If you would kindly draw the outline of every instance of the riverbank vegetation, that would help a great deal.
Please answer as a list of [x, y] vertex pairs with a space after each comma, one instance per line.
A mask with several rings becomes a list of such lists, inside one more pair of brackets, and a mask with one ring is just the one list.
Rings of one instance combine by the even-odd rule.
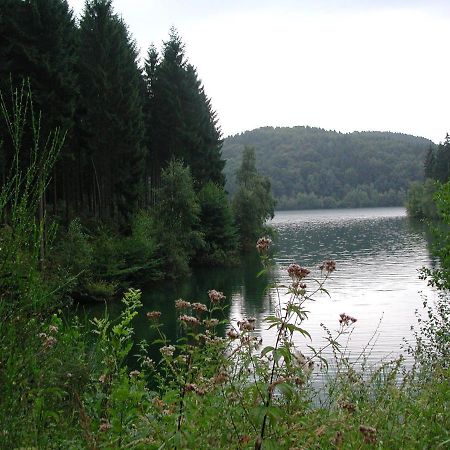
[[[273, 314], [266, 317], [266, 326], [274, 329], [276, 340], [270, 345], [260, 342], [252, 316], [231, 323], [226, 317], [227, 302], [222, 293], [212, 289], [201, 298], [175, 300], [178, 320], [177, 340], [169, 341], [164, 332], [164, 316], [158, 311], [142, 310], [139, 291], [130, 289], [123, 296], [123, 308], [117, 317], [110, 317], [107, 311], [90, 322], [67, 313], [65, 296], [84, 274], [82, 264], [90, 264], [89, 256], [93, 250], [76, 221], [71, 223], [71, 248], [79, 265], [71, 268], [72, 258], [59, 262], [58, 271], [45, 269], [52, 259], [42, 258], [42, 249], [51, 249], [54, 233], [47, 231], [38, 212], [52, 167], [62, 140], [57, 132], [39, 152], [38, 139], [29, 153], [30, 167], [16, 168], [0, 195], [1, 215], [9, 220], [2, 230], [0, 329], [0, 380], [3, 394], [0, 399], [0, 447], [6, 449], [19, 447], [54, 448], [133, 448], [137, 449], [180, 448], [254, 448], [289, 448], [306, 447], [329, 448], [445, 448], [449, 441], [449, 375], [450, 309], [448, 305], [448, 241], [440, 241], [442, 269], [423, 273], [443, 293], [436, 305], [429, 305], [417, 331], [417, 339], [406, 348], [415, 362], [412, 368], [407, 367], [401, 358], [372, 368], [354, 362], [345, 351], [345, 340], [354, 326], [358, 326], [357, 318], [343, 313], [323, 329], [328, 341], [320, 348], [308, 340], [308, 304], [320, 292], [326, 292], [327, 281], [337, 268], [333, 261], [326, 261], [315, 271], [294, 263], [287, 268], [290, 284], [272, 286], [278, 298]], [[168, 186], [168, 202], [173, 199], [170, 189], [189, 180], [189, 172], [183, 164], [174, 162], [163, 174], [161, 184], [168, 177], [176, 177]], [[139, 314], [145, 315], [154, 338], [139, 342], [134, 339], [133, 321]], [[264, 271], [271, 271], [270, 238], [260, 238], [257, 243]], [[146, 231], [147, 217], [137, 219], [129, 238], [138, 240]], [[450, 191], [441, 192], [441, 209], [444, 220], [450, 221]], [[253, 171], [252, 150], [248, 148], [242, 169]], [[295, 334], [307, 338], [304, 348], [295, 347]], [[184, 223], [179, 229], [189, 241], [192, 229]], [[148, 247], [136, 251], [153, 252], [151, 240]], [[19, 111], [30, 111], [28, 107], [15, 112], [14, 117], [22, 117]], [[330, 359], [324, 358], [326, 349], [332, 350]], [[193, 191], [188, 190], [184, 194], [193, 200]], [[26, 124], [23, 119], [11, 123]]]
[[435, 144], [427, 139], [398, 133], [380, 132], [364, 132], [342, 133], [315, 128], [314, 127], [265, 127], [228, 137], [224, 141], [223, 154], [227, 162], [224, 170], [227, 177], [227, 188], [232, 194], [236, 189], [235, 179], [229, 175], [234, 173], [239, 164], [243, 145], [250, 145], [256, 147], [257, 169], [271, 181], [274, 196], [277, 201], [277, 209], [307, 209], [385, 206], [400, 206], [405, 203], [406, 193], [411, 182], [423, 180], [423, 161], [428, 149], [436, 151]]
[[409, 189], [406, 203], [408, 212], [411, 217], [422, 219], [438, 219], [440, 216], [440, 209], [436, 204], [436, 199], [441, 195], [436, 193], [442, 188], [443, 184], [447, 183], [450, 179], [450, 138], [448, 134], [444, 141], [435, 148], [430, 146], [423, 160], [423, 164], [424, 182], [418, 182], [412, 183]]
[[[272, 286], [279, 302], [265, 323], [275, 331], [276, 340], [271, 346], [260, 342], [251, 316], [235, 322], [226, 319], [227, 298], [212, 288], [199, 299], [174, 299], [177, 312], [177, 339], [170, 341], [164, 333], [165, 318], [159, 311], [143, 310], [140, 290], [132, 289], [145, 279], [177, 278], [186, 275], [193, 264], [230, 264], [240, 248], [252, 247], [274, 207], [268, 179], [258, 173], [254, 150], [246, 147], [237, 178], [239, 189], [230, 204], [225, 193], [220, 133], [214, 113], [194, 68], [187, 63], [180, 38], [173, 29], [160, 56], [151, 46], [143, 74], [136, 64], [137, 52], [126, 26], [107, 0], [89, 0], [77, 26], [64, 0], [22, 1], [6, 0], [0, 14], [1, 109], [0, 274], [0, 448], [90, 449], [235, 448], [445, 448], [449, 442], [449, 310], [446, 295], [448, 287], [448, 240], [440, 241], [441, 270], [423, 273], [444, 294], [437, 306], [431, 305], [409, 350], [416, 364], [408, 370], [400, 359], [371, 370], [352, 363], [341, 344], [358, 321], [347, 313], [323, 330], [329, 339], [322, 349], [309, 342], [303, 349], [293, 346], [295, 334], [307, 338], [308, 303], [325, 290], [337, 266], [330, 260], [314, 271], [293, 263], [288, 267], [289, 284]], [[73, 299], [106, 300], [122, 289], [123, 309], [113, 318], [107, 310], [90, 321], [72, 310]], [[271, 240], [265, 236], [257, 241], [263, 271], [271, 271]], [[135, 338], [134, 321], [144, 315], [153, 338], [138, 343]], [[450, 221], [450, 191], [442, 189], [439, 209], [444, 220]], [[319, 374], [324, 380], [319, 389], [314, 381]], [[324, 350], [332, 349], [333, 358], [325, 359]]]
[[[7, 0], [2, 7], [0, 31], [0, 88], [4, 112], [11, 115], [9, 121], [0, 120], [0, 182], [6, 186], [13, 170], [27, 170], [30, 158], [23, 149], [17, 148], [17, 131], [11, 128], [20, 120], [21, 143], [25, 148], [35, 144], [29, 131], [30, 118], [33, 114], [36, 130], [44, 140], [56, 129], [63, 136], [39, 203], [39, 212], [45, 236], [54, 226], [56, 235], [40, 250], [47, 271], [72, 280], [66, 287], [75, 300], [100, 300], [113, 297], [118, 291], [150, 281], [183, 278], [194, 265], [234, 265], [249, 238], [225, 190], [224, 161], [221, 153], [222, 139], [215, 112], [194, 67], [187, 60], [184, 45], [176, 30], [172, 29], [160, 52], [151, 44], [143, 65], [139, 65], [137, 48], [123, 20], [114, 10], [110, 0], [87, 1], [81, 18], [77, 22], [65, 0], [29, 1]], [[245, 215], [259, 231], [274, 208], [269, 183], [264, 180], [265, 198], [258, 189], [264, 179], [255, 172], [252, 176], [253, 184], [245, 189], [253, 202], [257, 197], [266, 214], [249, 208]], [[9, 225], [8, 205], [1, 222]]]

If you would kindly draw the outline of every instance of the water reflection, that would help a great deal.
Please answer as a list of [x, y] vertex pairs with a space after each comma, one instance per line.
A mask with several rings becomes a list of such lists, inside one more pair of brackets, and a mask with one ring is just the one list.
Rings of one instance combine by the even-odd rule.
[[[322, 322], [332, 330], [338, 329], [338, 315], [344, 312], [359, 318], [348, 345], [349, 350], [355, 355], [359, 354], [369, 341], [376, 342], [370, 356], [371, 361], [399, 354], [404, 337], [411, 337], [410, 326], [416, 323], [415, 310], [421, 307], [421, 295], [434, 296], [433, 292], [418, 276], [418, 269], [423, 266], [433, 266], [436, 262], [430, 255], [428, 244], [431, 238], [425, 225], [407, 218], [404, 208], [371, 208], [352, 210], [305, 211], [278, 212], [272, 222], [278, 233], [276, 248], [276, 265], [271, 273], [256, 277], [262, 268], [256, 253], [245, 258], [239, 268], [208, 268], [195, 270], [191, 277], [176, 283], [153, 284], [143, 288], [144, 313], [137, 318], [136, 325], [137, 339], [153, 339], [145, 312], [152, 310], [161, 310], [165, 333], [170, 339], [176, 338], [179, 331], [173, 302], [180, 297], [189, 301], [207, 302], [207, 292], [211, 289], [223, 291], [227, 298], [227, 319], [239, 320], [245, 317], [256, 317], [257, 331], [268, 346], [274, 339], [274, 329], [268, 331], [263, 317], [273, 312], [278, 302], [285, 302], [287, 298], [268, 286], [276, 282], [289, 282], [285, 268], [293, 261], [310, 268], [316, 267], [325, 259], [335, 259], [338, 267], [327, 287], [332, 296], [320, 295], [309, 305], [310, 317], [306, 327], [311, 334], [315, 345], [319, 347], [323, 340]], [[302, 349], [311, 342], [299, 338], [295, 343]]]

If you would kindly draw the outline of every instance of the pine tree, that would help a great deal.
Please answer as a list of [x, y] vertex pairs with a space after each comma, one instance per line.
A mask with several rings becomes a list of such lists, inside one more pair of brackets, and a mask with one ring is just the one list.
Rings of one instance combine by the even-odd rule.
[[[41, 135], [45, 138], [56, 126], [68, 133], [57, 164], [53, 173], [53, 180], [48, 192], [48, 199], [55, 207], [58, 200], [64, 197], [63, 179], [69, 184], [73, 170], [72, 136], [73, 118], [77, 95], [77, 81], [75, 71], [76, 53], [75, 55], [76, 27], [72, 12], [66, 0], [4, 0], [0, 14], [0, 88], [7, 98], [11, 89], [19, 88], [24, 82], [30, 85], [33, 97], [34, 110], [37, 115], [42, 114]], [[6, 166], [8, 163], [8, 156], [4, 156]], [[8, 146], [5, 144], [5, 152], [8, 153]]]
[[153, 164], [157, 171], [163, 169], [172, 158], [183, 160], [191, 169], [197, 191], [208, 181], [224, 186], [224, 178], [222, 171], [225, 163], [221, 158], [221, 135], [216, 115], [193, 66], [188, 63], [185, 56], [184, 45], [175, 29], [171, 29], [168, 41], [164, 43], [161, 60], [156, 65], [155, 50], [150, 48], [146, 68], [147, 86], [151, 86], [149, 91], [151, 96], [151, 118], [149, 122], [150, 145], [153, 153]]
[[139, 196], [142, 191], [142, 180], [145, 154], [143, 104], [142, 94], [143, 84], [141, 73], [137, 65], [137, 49], [123, 21], [114, 13], [110, 0], [92, 0], [87, 2], [80, 22], [79, 73], [82, 110], [79, 120], [79, 128], [81, 135], [81, 141], [83, 168], [87, 176], [83, 179], [84, 189], [92, 212], [104, 219], [112, 219], [122, 225], [129, 223], [130, 216], [136, 208]]

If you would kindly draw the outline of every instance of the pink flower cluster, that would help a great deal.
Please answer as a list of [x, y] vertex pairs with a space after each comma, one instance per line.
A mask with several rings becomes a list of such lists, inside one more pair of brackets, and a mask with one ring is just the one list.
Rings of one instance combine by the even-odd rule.
[[357, 319], [344, 313], [341, 313], [340, 316], [339, 323], [346, 326], [354, 323], [358, 320]]
[[308, 269], [304, 268], [299, 265], [295, 263], [291, 264], [290, 264], [287, 270], [289, 275], [292, 279], [297, 281], [302, 279], [306, 277], [310, 272]]
[[270, 238], [266, 237], [261, 237], [263, 238], [258, 239], [256, 246], [257, 250], [261, 253], [263, 253], [267, 252], [272, 242]]
[[222, 300], [226, 298], [224, 294], [221, 292], [214, 290], [209, 290], [208, 293], [210, 300], [213, 304], [217, 304], [221, 302]]

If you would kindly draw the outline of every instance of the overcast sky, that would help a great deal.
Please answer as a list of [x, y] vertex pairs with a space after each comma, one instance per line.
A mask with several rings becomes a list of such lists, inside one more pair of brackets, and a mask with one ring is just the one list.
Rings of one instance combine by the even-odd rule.
[[[369, 130], [396, 131], [427, 137], [436, 142], [442, 141], [450, 128], [450, 57], [448, 49], [450, 42], [450, 0], [143, 0], [114, 0], [115, 12], [122, 15], [144, 56], [151, 42], [159, 48], [168, 35], [169, 28], [174, 24], [185, 43], [188, 60], [195, 66], [217, 113], [224, 136], [263, 126], [284, 126], [307, 125], [340, 131]], [[77, 15], [83, 10], [84, 0], [68, 0]]]

